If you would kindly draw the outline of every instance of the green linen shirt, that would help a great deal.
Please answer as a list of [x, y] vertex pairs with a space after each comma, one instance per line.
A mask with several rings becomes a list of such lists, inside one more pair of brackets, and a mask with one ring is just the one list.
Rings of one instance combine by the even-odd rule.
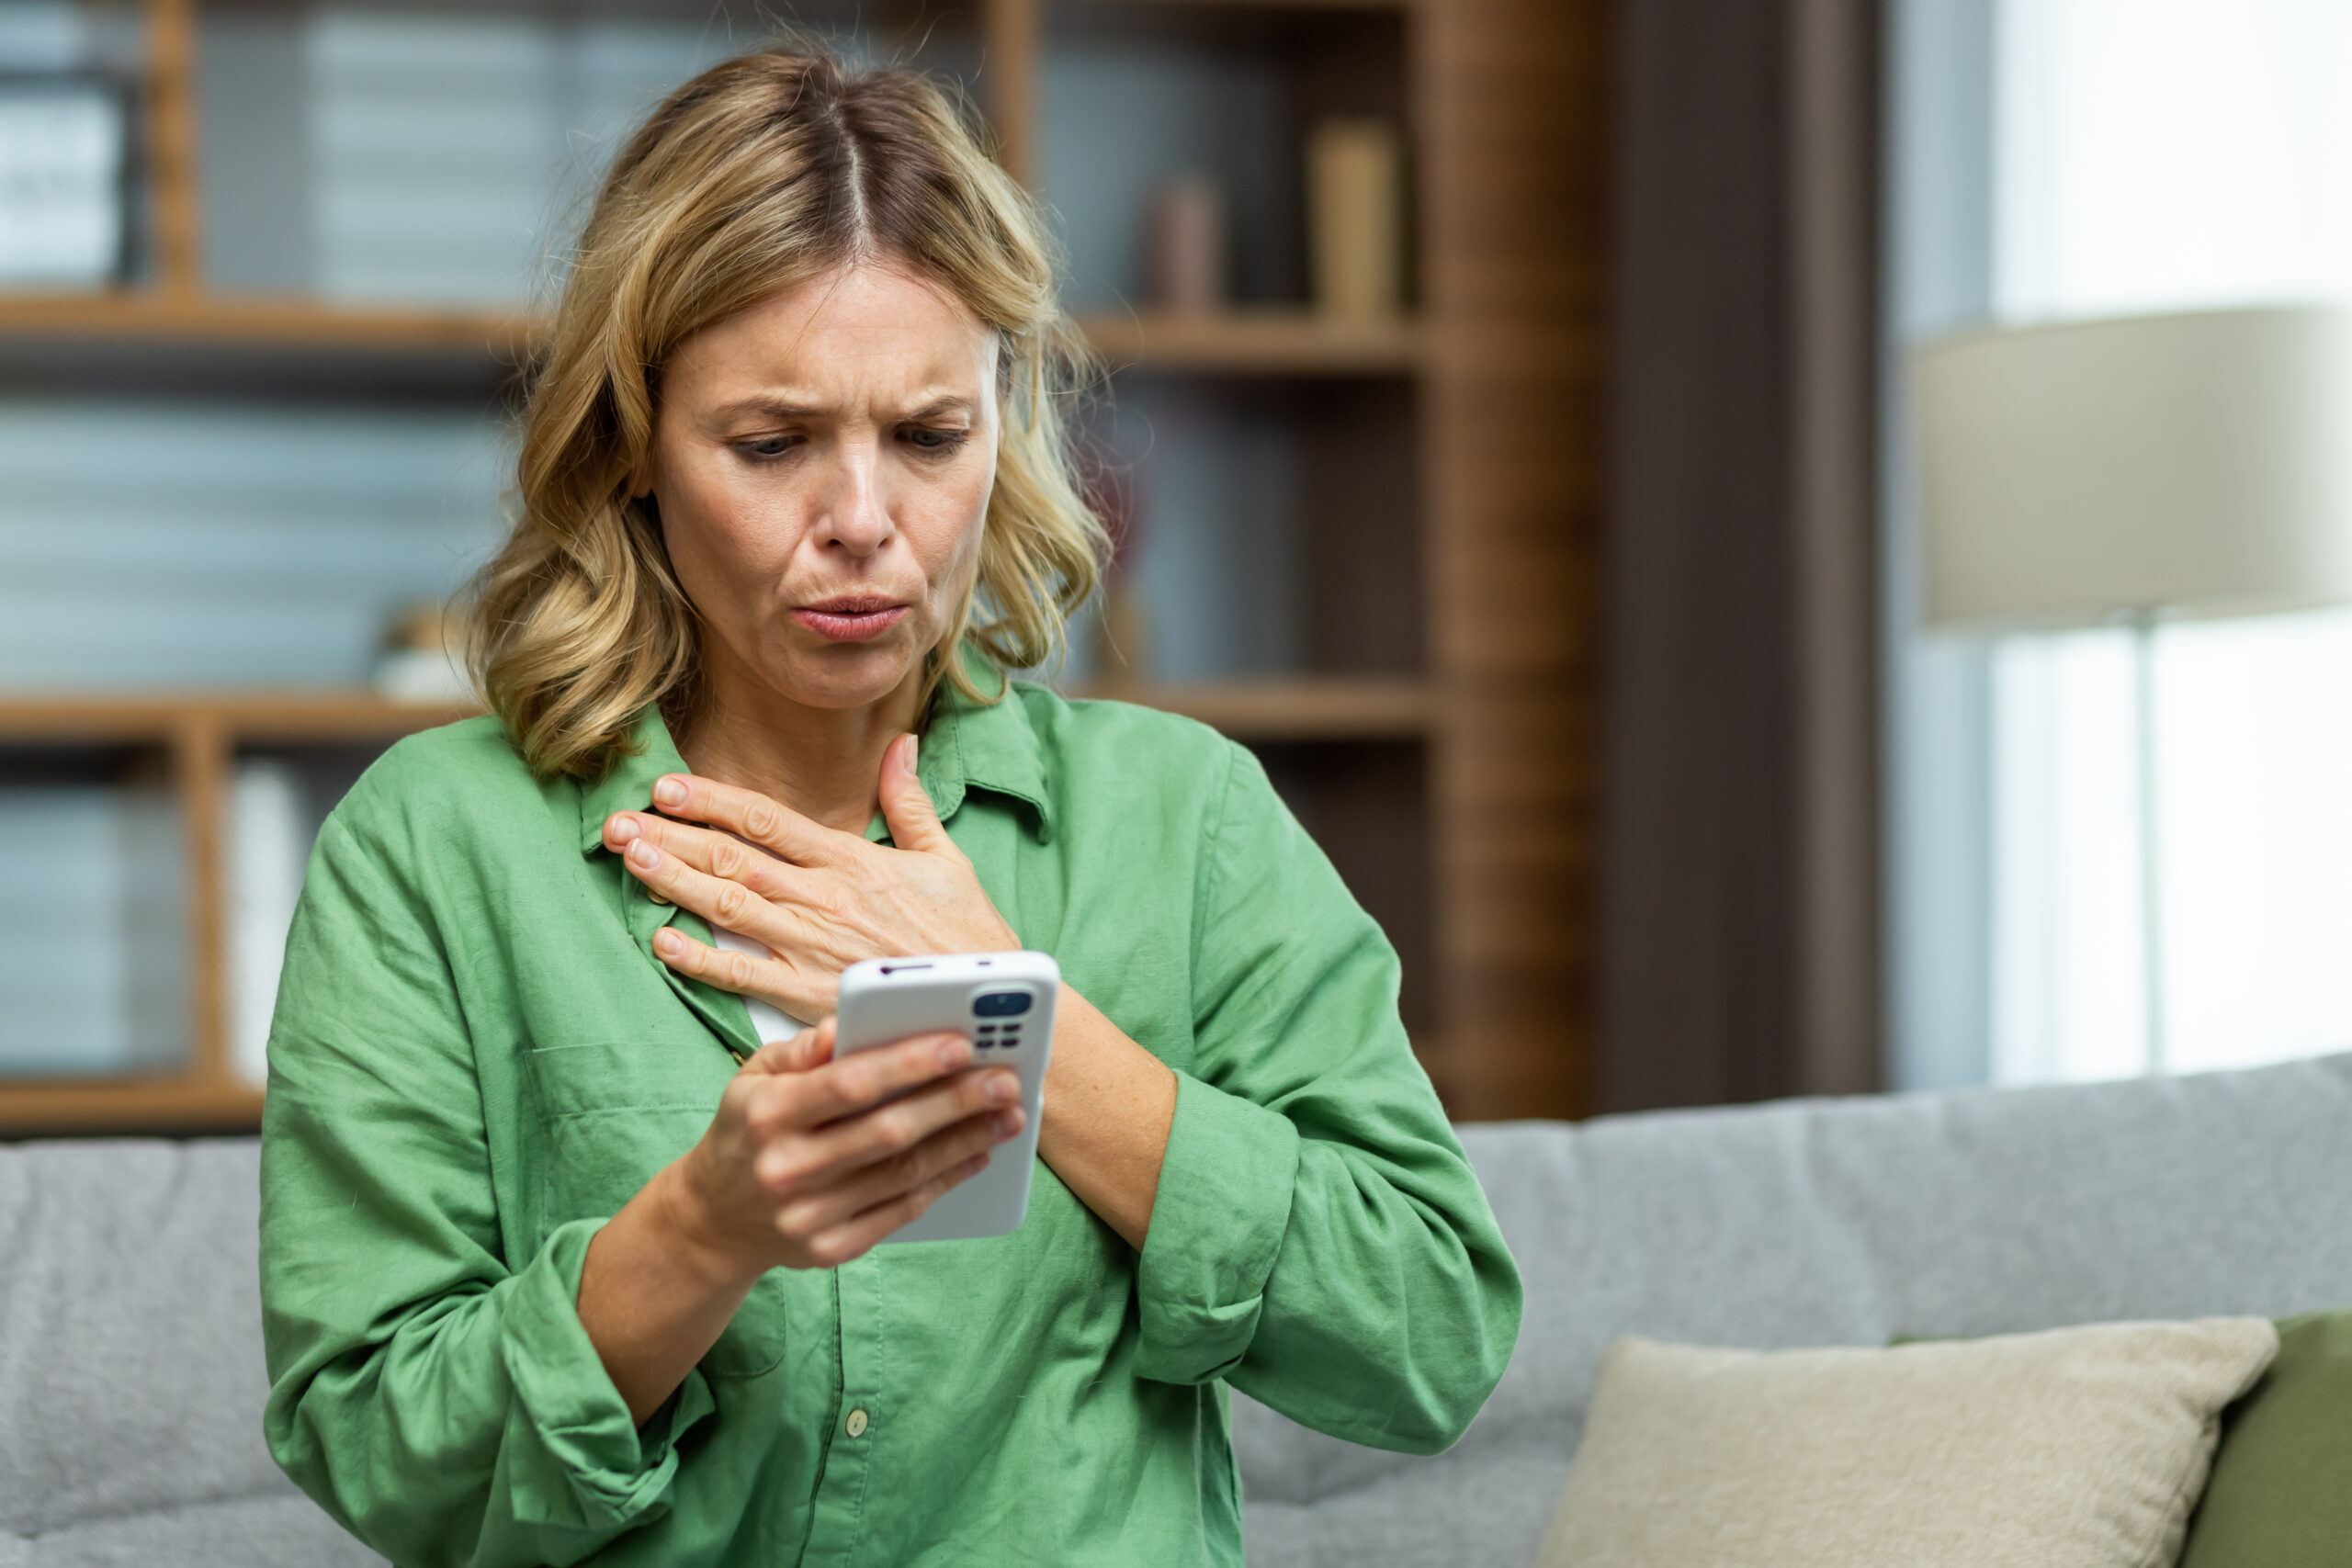
[[494, 721], [477, 718], [402, 740], [367, 773], [323, 826], [291, 933], [272, 1033], [263, 1149], [261, 1250], [272, 1452], [293, 1478], [366, 1542], [402, 1564], [1171, 1564], [1240, 1562], [1240, 1505], [1224, 1387], [1238, 1388], [1319, 1430], [1385, 1449], [1433, 1452], [1458, 1438], [1500, 1376], [1518, 1331], [1520, 1281], [1487, 1204], [1399, 1025], [1396, 958], [1243, 749], [1187, 720], [1016, 684], [993, 706], [945, 695], [929, 725], [918, 769], [942, 817], [1012, 929], [1179, 1078], [1176, 1108], [1146, 1247], [1132, 1249], [1041, 1165], [1023, 1226], [999, 1239], [884, 1246], [837, 1269], [767, 1273], [680, 1391], [641, 1427], [633, 1424], [575, 1314], [583, 1254], [595, 1229], [705, 1131], [729, 1075], [758, 1044], [741, 999], [673, 975], [650, 950], [664, 920], [706, 936], [693, 917], [653, 902], [599, 839], [610, 811], [648, 807], [654, 780], [684, 764], [655, 712], [640, 720], [637, 751], [597, 783], [534, 779]]

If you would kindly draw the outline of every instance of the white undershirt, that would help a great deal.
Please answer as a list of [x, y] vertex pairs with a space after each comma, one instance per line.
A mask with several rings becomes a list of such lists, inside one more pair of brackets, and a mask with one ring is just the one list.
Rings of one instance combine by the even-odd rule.
[[[763, 1044], [791, 1039], [807, 1027], [762, 999], [744, 995], [743, 999], [753, 1030]], [[763, 959], [774, 956], [770, 949], [756, 941], [731, 931], [713, 926], [711, 930], [718, 947]]]

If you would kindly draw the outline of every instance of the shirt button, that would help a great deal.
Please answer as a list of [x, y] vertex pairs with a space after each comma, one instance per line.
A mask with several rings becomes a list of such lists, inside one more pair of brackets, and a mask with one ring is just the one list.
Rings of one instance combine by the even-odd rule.
[[869, 1425], [868, 1412], [862, 1407], [853, 1409], [846, 1417], [844, 1428], [848, 1437], [855, 1438], [863, 1436]]

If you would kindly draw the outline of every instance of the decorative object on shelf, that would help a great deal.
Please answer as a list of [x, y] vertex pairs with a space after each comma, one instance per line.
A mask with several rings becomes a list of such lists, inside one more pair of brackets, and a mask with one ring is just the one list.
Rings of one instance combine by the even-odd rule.
[[237, 761], [229, 793], [228, 853], [224, 863], [229, 960], [229, 1062], [237, 1078], [258, 1088], [267, 1081], [266, 1044], [286, 942], [296, 909], [311, 839], [300, 776], [285, 761], [255, 756]]
[[1147, 241], [1150, 297], [1155, 304], [1171, 313], [1206, 316], [1226, 306], [1229, 295], [1227, 205], [1222, 189], [1204, 173], [1186, 172], [1161, 185], [1149, 204]]
[[1928, 556], [1928, 624], [1993, 632], [2123, 625], [2133, 632], [2145, 1069], [2161, 1073], [2167, 1063], [2154, 654], [2160, 619], [2275, 612], [2352, 603], [2352, 312], [2259, 307], [1968, 333], [1927, 345], [1915, 361]]
[[182, 897], [176, 818], [168, 792], [154, 782], [107, 783], [92, 778], [0, 789], [0, 895], [8, 959], [5, 1005], [0, 1005], [0, 1079], [95, 1077], [164, 1070], [186, 1055], [187, 1038], [178, 1006], [184, 968], [177, 958]]
[[1397, 127], [1383, 119], [1334, 117], [1317, 123], [1307, 139], [1306, 176], [1314, 297], [1317, 309], [1329, 314], [1350, 319], [1385, 320], [1402, 311], [1404, 244], [1403, 153]]
[[461, 619], [446, 604], [435, 603], [411, 606], [395, 618], [374, 671], [374, 682], [379, 694], [394, 702], [436, 705], [466, 703], [473, 698], [473, 688], [466, 669]]
[[119, 282], [124, 275], [127, 234], [128, 135], [126, 98], [119, 86], [101, 77], [61, 73], [0, 77], [0, 287], [17, 289], [98, 288]]

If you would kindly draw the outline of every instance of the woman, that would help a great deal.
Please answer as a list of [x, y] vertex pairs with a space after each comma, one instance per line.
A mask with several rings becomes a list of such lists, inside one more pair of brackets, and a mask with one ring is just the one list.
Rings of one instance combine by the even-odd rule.
[[[1058, 406], [1075, 363], [1037, 214], [922, 80], [776, 51], [727, 62], [673, 93], [620, 154], [586, 226], [525, 426], [518, 525], [479, 593], [477, 671], [496, 715], [405, 740], [368, 773], [326, 824], [310, 870], [274, 1025], [264, 1150], [263, 1263], [273, 1452], [301, 1484], [374, 1548], [404, 1563], [1238, 1562], [1239, 1509], [1224, 1385], [1357, 1442], [1430, 1452], [1457, 1438], [1498, 1378], [1517, 1333], [1517, 1275], [1397, 1021], [1396, 959], [1241, 750], [1190, 723], [1124, 705], [1070, 703], [1000, 673], [1044, 660], [1094, 581], [1102, 535], [1074, 492]], [[840, 969], [861, 957], [1030, 946], [1054, 953], [1066, 975], [1026, 1223], [1005, 1238], [879, 1247], [1022, 1125], [1005, 1069], [976, 1068], [964, 1039], [929, 1036], [834, 1061], [828, 1015]]]

